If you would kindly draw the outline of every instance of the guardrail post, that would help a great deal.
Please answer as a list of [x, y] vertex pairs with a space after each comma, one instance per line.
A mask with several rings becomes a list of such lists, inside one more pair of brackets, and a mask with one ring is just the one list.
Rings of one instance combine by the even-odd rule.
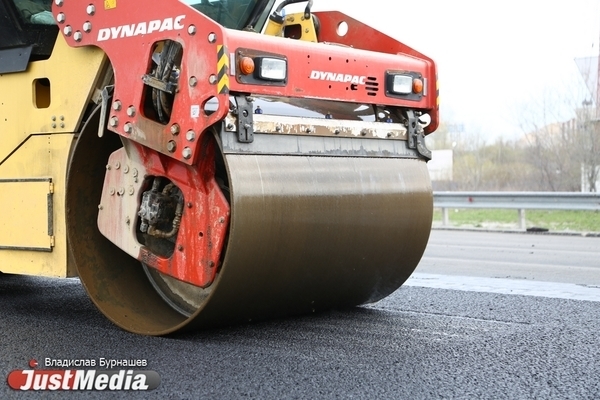
[[447, 226], [449, 225], [449, 221], [448, 208], [442, 208], [443, 226]]
[[519, 214], [519, 226], [521, 230], [526, 230], [526, 224], [525, 209], [520, 209], [518, 210]]

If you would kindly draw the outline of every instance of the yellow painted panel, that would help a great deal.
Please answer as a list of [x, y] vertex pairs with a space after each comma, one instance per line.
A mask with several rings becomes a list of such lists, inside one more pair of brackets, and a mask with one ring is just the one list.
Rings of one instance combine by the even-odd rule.
[[83, 113], [93, 93], [102, 67], [106, 61], [106, 55], [97, 47], [70, 48], [66, 43], [63, 36], [59, 34], [52, 54], [49, 59], [29, 63], [27, 70], [19, 73], [0, 74], [0, 163], [32, 134], [41, 133], [65, 133], [76, 132], [80, 124]]
[[[65, 218], [65, 191], [68, 156], [74, 138], [73, 134], [50, 134], [46, 135], [34, 135], [30, 137], [0, 165], [0, 180], [4, 181], [19, 178], [39, 179], [52, 178], [53, 190], [53, 203], [52, 212], [54, 240], [54, 246], [51, 251], [34, 251], [7, 249], [0, 248], [0, 272], [29, 275], [60, 277], [75, 276], [74, 265], [69, 264], [67, 246], [67, 240]], [[3, 212], [0, 218], [10, 226], [1, 230], [0, 237], [8, 240], [5, 235], [17, 234], [27, 224], [32, 224], [20, 218], [18, 214], [14, 215]], [[1, 183], [0, 188], [0, 202], [13, 202], [8, 197], [17, 195], [8, 191], [7, 183]], [[34, 218], [33, 225], [39, 227], [40, 232], [44, 227], [47, 234], [47, 223]], [[41, 209], [45, 199], [40, 199], [36, 206]], [[24, 190], [17, 186], [18, 197], [22, 196]], [[45, 182], [47, 194], [50, 183]], [[39, 196], [43, 195], [40, 188]]]
[[51, 251], [53, 238], [53, 202], [51, 190], [52, 183], [50, 178], [34, 178], [30, 179], [16, 179], [0, 180], [0, 222], [0, 249], [8, 249], [12, 248], [24, 250]]

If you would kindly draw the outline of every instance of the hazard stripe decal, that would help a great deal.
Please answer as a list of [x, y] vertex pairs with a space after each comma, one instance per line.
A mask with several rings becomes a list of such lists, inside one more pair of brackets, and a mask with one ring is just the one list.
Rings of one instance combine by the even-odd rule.
[[218, 59], [218, 94], [224, 94], [229, 93], [229, 77], [228, 73], [229, 69], [229, 59], [226, 47], [222, 45], [217, 45]]

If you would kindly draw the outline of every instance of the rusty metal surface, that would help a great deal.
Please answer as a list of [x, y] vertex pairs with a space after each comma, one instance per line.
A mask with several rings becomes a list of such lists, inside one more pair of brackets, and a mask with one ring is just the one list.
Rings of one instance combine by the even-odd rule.
[[184, 317], [163, 301], [147, 277], [141, 264], [107, 240], [98, 230], [96, 222], [107, 156], [121, 145], [114, 135], [97, 136], [93, 120], [80, 137], [70, 165], [67, 194], [67, 221], [71, 249], [83, 284], [94, 303], [109, 319], [124, 329], [140, 334], [163, 335], [184, 328], [202, 328], [309, 312], [376, 301], [397, 289], [412, 272], [420, 260], [429, 236], [432, 213], [432, 196], [426, 164], [418, 159], [347, 157], [278, 156], [249, 154], [229, 154], [225, 156], [230, 178], [232, 212], [229, 236], [223, 264], [208, 297], [200, 308], [189, 317]]
[[[315, 118], [303, 118], [255, 114], [253, 117], [253, 131], [267, 134], [320, 136], [370, 138], [407, 140], [407, 130], [405, 126], [399, 123], [369, 122]], [[225, 120], [227, 131], [235, 131], [237, 124], [237, 116], [229, 112]]]

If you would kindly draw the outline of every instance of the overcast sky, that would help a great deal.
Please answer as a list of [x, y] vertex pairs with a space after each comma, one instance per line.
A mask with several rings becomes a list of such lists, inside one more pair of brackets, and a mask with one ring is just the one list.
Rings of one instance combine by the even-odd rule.
[[439, 71], [442, 114], [446, 121], [465, 124], [466, 130], [477, 130], [487, 138], [502, 136], [513, 139], [521, 134], [515, 110], [530, 99], [543, 96], [545, 92], [564, 90], [566, 83], [578, 79], [579, 74], [574, 62], [575, 57], [598, 55], [598, 45], [600, 34], [600, 0], [505, 0], [501, 1], [437, 0], [353, 0], [314, 0], [314, 10], [336, 9], [364, 22], [433, 58], [437, 62]]

